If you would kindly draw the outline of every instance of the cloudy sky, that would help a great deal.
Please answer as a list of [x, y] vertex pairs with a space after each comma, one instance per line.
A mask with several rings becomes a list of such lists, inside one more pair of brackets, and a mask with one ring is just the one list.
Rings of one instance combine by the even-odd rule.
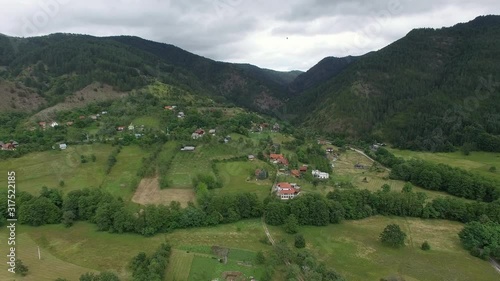
[[500, 14], [500, 0], [421, 0], [417, 1], [405, 0], [213, 0], [33, 0], [0, 0], [0, 32], [8, 35], [25, 37], [48, 34], [56, 32], [81, 33], [102, 36], [127, 34], [176, 45], [191, 52], [217, 60], [232, 62], [247, 62], [263, 67], [281, 70], [306, 70], [326, 56], [358, 55], [381, 48], [402, 37], [414, 28], [423, 27], [437, 28], [471, 20], [479, 15]]

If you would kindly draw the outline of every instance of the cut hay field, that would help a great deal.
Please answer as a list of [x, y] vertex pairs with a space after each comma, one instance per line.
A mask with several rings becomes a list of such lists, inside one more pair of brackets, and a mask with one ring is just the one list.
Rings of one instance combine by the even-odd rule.
[[154, 177], [152, 178], [143, 178], [140, 182], [132, 198], [133, 202], [143, 205], [149, 204], [160, 205], [158, 204], [169, 205], [172, 201], [176, 201], [180, 203], [182, 207], [187, 207], [188, 202], [195, 202], [195, 194], [193, 189], [181, 189], [169, 188], [161, 190], [158, 177]]
[[[131, 258], [142, 251], [150, 254], [162, 243], [166, 241], [174, 247], [174, 253], [167, 271], [167, 276], [171, 275], [178, 276], [177, 281], [188, 280], [186, 276], [192, 271], [188, 265], [184, 266], [185, 270], [180, 269], [172, 265], [188, 262], [192, 258], [182, 254], [188, 246], [200, 249], [208, 249], [214, 245], [236, 249], [235, 256], [232, 260], [237, 261], [250, 254], [254, 255], [257, 250], [270, 250], [270, 247], [258, 241], [264, 236], [260, 220], [249, 220], [232, 224], [213, 227], [181, 230], [176, 230], [171, 233], [161, 234], [148, 238], [133, 234], [112, 234], [105, 232], [98, 232], [93, 224], [80, 222], [69, 228], [59, 225], [49, 225], [38, 227], [19, 226], [17, 232], [19, 238], [18, 251], [30, 269], [30, 274], [25, 278], [16, 278], [16, 280], [53, 280], [59, 277], [64, 277], [70, 280], [77, 280], [82, 273], [94, 270], [101, 271], [107, 270], [115, 272], [124, 280], [128, 280], [130, 274], [127, 268]], [[42, 261], [38, 261], [36, 250], [36, 245], [40, 245], [42, 256]], [[0, 239], [5, 238], [8, 233], [3, 228], [0, 232]], [[6, 270], [0, 273], [0, 280], [11, 280], [3, 278], [11, 275], [5, 275]], [[232, 271], [232, 265], [222, 269]], [[235, 266], [236, 270], [240, 268]]]
[[[396, 156], [402, 157], [405, 159], [409, 159], [413, 158], [420, 159], [436, 163], [441, 163], [460, 168], [483, 175], [483, 176], [495, 179], [500, 181], [500, 153], [480, 152], [472, 152], [467, 156], [461, 152], [443, 153], [419, 152], [405, 150], [391, 149], [387, 149]], [[490, 172], [489, 170], [491, 166], [495, 166], [497, 170], [496, 172]]]
[[[117, 196], [121, 196], [129, 200], [132, 194], [131, 184], [140, 165], [145, 152], [137, 146], [125, 146], [117, 157], [117, 162], [109, 175], [104, 174], [107, 164], [107, 160], [114, 148], [110, 145], [98, 144], [90, 145], [68, 146], [68, 149], [62, 151], [56, 150], [32, 153], [18, 158], [8, 159], [0, 163], [0, 170], [5, 171], [15, 170], [17, 185], [19, 190], [29, 192], [33, 194], [38, 194], [42, 186], [46, 186], [50, 188], [57, 188], [66, 193], [72, 190], [87, 188], [97, 188], [101, 186], [104, 189]], [[88, 159], [88, 163], [80, 164], [80, 158], [82, 154]], [[6, 185], [6, 178], [0, 178], [0, 184]], [[90, 157], [92, 154], [96, 156], [96, 162], [91, 162]], [[63, 187], [59, 186], [61, 180], [65, 182]]]
[[270, 192], [273, 183], [270, 179], [264, 180], [248, 179], [254, 174], [256, 169], [261, 168], [265, 168], [269, 173], [274, 173], [274, 168], [267, 163], [257, 160], [253, 161], [236, 162], [218, 163], [217, 166], [218, 170], [219, 168], [220, 178], [223, 180], [224, 186], [220, 189], [213, 190], [214, 193], [234, 193], [249, 192], [257, 194], [260, 199], [264, 199]]
[[[462, 229], [463, 225], [459, 223], [439, 220], [427, 220], [380, 217], [372, 217], [367, 219], [356, 221], [347, 221], [337, 225], [330, 225], [326, 227], [300, 227], [299, 232], [304, 234], [306, 241], [306, 248], [314, 253], [323, 261], [332, 266], [348, 280], [353, 281], [378, 281], [382, 278], [392, 276], [401, 276], [410, 281], [441, 281], [445, 280], [468, 281], [482, 281], [499, 280], [500, 276], [490, 264], [472, 256], [462, 248], [457, 234]], [[404, 232], [408, 235], [405, 248], [400, 249], [393, 249], [382, 245], [377, 239], [385, 226], [393, 223], [399, 224]], [[269, 227], [275, 240], [285, 239], [293, 246], [293, 236], [287, 234], [279, 227]], [[428, 241], [431, 246], [431, 251], [425, 252], [419, 248], [424, 241]]]

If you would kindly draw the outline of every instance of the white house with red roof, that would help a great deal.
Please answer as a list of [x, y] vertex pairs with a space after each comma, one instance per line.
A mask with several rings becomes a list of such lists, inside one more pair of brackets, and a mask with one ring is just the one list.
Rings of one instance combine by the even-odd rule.
[[276, 192], [276, 194], [280, 199], [285, 200], [292, 199], [299, 195], [300, 191], [300, 186], [294, 183], [282, 182], [276, 184], [275, 188]]

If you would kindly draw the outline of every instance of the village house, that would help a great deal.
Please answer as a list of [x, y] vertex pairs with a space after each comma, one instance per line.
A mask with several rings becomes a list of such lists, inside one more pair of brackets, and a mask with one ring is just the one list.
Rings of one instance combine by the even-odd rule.
[[302, 174], [303, 173], [307, 172], [308, 168], [308, 166], [306, 165], [304, 165], [300, 167], [299, 170]]
[[98, 119], [99, 115], [90, 115], [90, 117], [89, 115], [90, 119], [94, 120], [95, 121]]
[[255, 160], [255, 156], [253, 155], [248, 155], [248, 160], [252, 161]]
[[182, 111], [178, 113], [177, 117], [180, 118], [184, 118], [185, 116], [184, 111], [183, 113]]
[[59, 144], [59, 149], [63, 150], [67, 149], [67, 144], [62, 143], [64, 144]]
[[293, 183], [283, 182], [279, 182], [281, 183], [276, 184], [275, 188], [277, 196], [282, 200], [287, 200], [292, 199], [299, 195], [300, 191], [300, 187], [297, 184]]
[[128, 130], [132, 131], [133, 129], [134, 131], [135, 127], [132, 123], [128, 126]]
[[87, 117], [83, 115], [80, 115], [79, 118], [81, 120], [85, 119]]
[[287, 166], [289, 163], [287, 159], [281, 154], [270, 154], [269, 159], [270, 157], [270, 161], [274, 164], [279, 164]]
[[47, 122], [42, 121], [38, 123], [41, 128], [44, 129], [45, 129], [47, 124], [45, 123]]
[[125, 130], [125, 126], [119, 126], [115, 129], [120, 132]]
[[5, 142], [0, 142], [1, 151], [2, 150], [7, 151], [11, 151], [16, 149], [19, 144], [15, 141], [11, 140], [11, 141], [4, 143]]
[[165, 106], [164, 109], [166, 110], [170, 110], [170, 111], [174, 110], [177, 106]]
[[231, 136], [227, 135], [224, 139], [224, 143], [226, 144], [230, 141], [232, 140]]
[[205, 132], [203, 129], [197, 129], [196, 131], [192, 133], [192, 139], [198, 139], [204, 136]]
[[75, 123], [71, 121], [67, 121], [69, 122], [66, 122], [66, 123], [67, 126], [71, 126]]
[[60, 125], [56, 122], [54, 121], [53, 122], [52, 121], [50, 125], [53, 129], [54, 128], [58, 126]]
[[331, 147], [328, 147], [326, 150], [327, 153], [333, 153], [334, 151], [335, 150]]
[[329, 174], [324, 172], [322, 172], [318, 170], [313, 170], [312, 173], [313, 176], [320, 179], [327, 179], [329, 178]]
[[216, 133], [216, 130], [214, 129], [210, 129], [209, 132], [209, 134], [213, 135], [214, 137]]
[[290, 173], [291, 175], [297, 178], [298, 178], [302, 175], [301, 174], [299, 170], [291, 170]]
[[101, 114], [104, 115], [108, 114], [108, 112], [106, 111], [102, 111]]
[[181, 151], [195, 151], [195, 147], [193, 146], [185, 146], [181, 148]]

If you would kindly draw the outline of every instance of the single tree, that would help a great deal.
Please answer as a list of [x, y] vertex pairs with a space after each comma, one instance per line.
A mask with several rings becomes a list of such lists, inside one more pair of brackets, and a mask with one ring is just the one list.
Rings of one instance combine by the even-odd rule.
[[494, 173], [495, 173], [497, 169], [496, 168], [495, 166], [491, 166], [489, 169], [489, 172]]
[[391, 224], [387, 226], [386, 227], [380, 235], [380, 239], [382, 243], [392, 247], [398, 248], [399, 247], [404, 246], [404, 242], [406, 237], [406, 234], [400, 229], [399, 225], [395, 224]]
[[429, 251], [431, 249], [430, 244], [426, 241], [421, 245], [421, 249], [425, 251]]
[[257, 252], [256, 259], [256, 264], [260, 265], [265, 264], [266, 260], [266, 259], [262, 251], [258, 251], [260, 252]]
[[294, 244], [296, 248], [304, 248], [306, 243], [305, 240], [304, 236], [301, 234], [297, 234], [295, 237], [295, 244]]
[[15, 269], [16, 274], [18, 274], [22, 276], [26, 276], [27, 275], [29, 270], [27, 266], [23, 264], [22, 260], [20, 259], [19, 258], [16, 262], [16, 271]]
[[292, 214], [291, 213], [285, 221], [284, 228], [285, 232], [290, 234], [294, 234], [298, 232], [298, 228], [299, 226], [298, 221], [295, 215]]

